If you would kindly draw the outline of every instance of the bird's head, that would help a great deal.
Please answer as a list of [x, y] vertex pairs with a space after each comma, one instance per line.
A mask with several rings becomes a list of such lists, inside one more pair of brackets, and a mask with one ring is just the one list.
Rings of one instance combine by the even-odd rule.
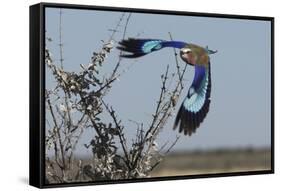
[[190, 64], [194, 65], [196, 62], [196, 58], [197, 60], [196, 56], [193, 51], [192, 48], [187, 47], [183, 47], [185, 48], [180, 49], [180, 56], [182, 60], [189, 64]]
[[180, 49], [180, 56], [182, 60], [188, 64], [195, 65], [195, 64], [200, 65], [208, 65], [209, 63], [209, 56], [210, 54], [214, 54], [218, 51], [211, 50], [207, 48], [209, 47], [204, 48], [197, 45], [191, 44], [190, 44], [185, 47]]

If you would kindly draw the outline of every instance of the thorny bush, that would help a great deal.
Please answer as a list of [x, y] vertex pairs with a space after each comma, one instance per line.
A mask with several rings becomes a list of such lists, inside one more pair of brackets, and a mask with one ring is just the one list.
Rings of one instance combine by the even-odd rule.
[[[128, 141], [129, 137], [124, 132], [124, 128], [131, 128], [125, 127], [117, 114], [116, 110], [103, 100], [118, 78], [125, 72], [129, 72], [128, 68], [120, 71], [121, 56], [117, 58], [117, 63], [108, 77], [102, 76], [98, 73], [106, 62], [106, 58], [115, 46], [115, 42], [113, 38], [122, 21], [125, 25], [123, 33], [123, 38], [125, 38], [126, 30], [131, 14], [126, 15], [124, 12], [121, 16], [109, 40], [104, 42], [100, 52], [94, 52], [90, 62], [87, 66], [80, 65], [81, 70], [69, 72], [64, 69], [64, 61], [62, 53], [63, 45], [60, 37], [60, 59], [58, 63], [54, 61], [50, 50], [46, 46], [45, 53], [45, 64], [55, 80], [55, 86], [45, 90], [46, 112], [46, 179], [46, 183], [57, 183], [107, 180], [128, 179], [144, 177], [149, 177], [150, 172], [156, 167], [176, 143], [179, 138], [178, 136], [172, 144], [165, 144], [159, 148], [156, 142], [160, 131], [164, 127], [174, 110], [179, 96], [183, 89], [182, 82], [186, 67], [181, 68], [177, 60], [177, 55], [174, 51], [176, 62], [176, 69], [174, 73], [169, 71], [169, 65], [167, 65], [165, 73], [161, 76], [162, 84], [158, 101], [149, 126], [144, 127], [143, 123], [136, 123], [135, 137], [129, 145]], [[90, 149], [92, 154], [91, 159], [86, 161], [76, 156], [74, 152], [78, 143]], [[92, 139], [89, 143], [83, 143], [81, 138], [86, 128], [91, 128], [95, 130]], [[106, 114], [112, 119], [108, 121], [103, 121], [101, 116]], [[175, 86], [167, 88], [167, 84], [176, 80]], [[47, 37], [46, 42], [51, 43], [52, 39]]]

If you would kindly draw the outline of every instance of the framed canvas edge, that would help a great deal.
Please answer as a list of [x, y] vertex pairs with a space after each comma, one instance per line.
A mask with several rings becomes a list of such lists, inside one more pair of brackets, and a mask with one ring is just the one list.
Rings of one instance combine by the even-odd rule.
[[202, 12], [181, 11], [168, 10], [154, 9], [130, 8], [132, 7], [114, 7], [106, 6], [86, 5], [73, 4], [55, 3], [51, 3], [43, 2], [45, 3], [40, 3], [42, 6], [47, 7], [59, 8], [74, 9], [98, 10], [107, 11], [115, 11], [119, 12], [121, 11], [125, 12], [146, 13], [158, 14], [173, 15], [193, 16], [202, 17], [227, 18], [225, 19], [242, 19], [257, 20], [261, 20], [265, 21], [266, 20], [270, 21], [274, 20], [274, 17], [264, 16], [247, 15], [231, 14], [226, 14]]
[[42, 66], [44, 66], [42, 56], [44, 46], [42, 45], [43, 39], [42, 35], [43, 23], [42, 4], [38, 4], [30, 6], [29, 13], [29, 29], [30, 27], [29, 36], [29, 48], [30, 52], [29, 59], [29, 72], [30, 70], [29, 79], [29, 118], [29, 184], [36, 187], [42, 188], [44, 175], [42, 167], [43, 159], [44, 144], [43, 139], [43, 125], [42, 115], [43, 107], [42, 102], [44, 99], [42, 90], [44, 90], [42, 86], [44, 83], [43, 77]]
[[273, 17], [272, 16], [270, 20], [271, 22], [271, 170], [273, 174], [275, 171], [275, 69], [274, 71], [275, 55], [275, 18]]
[[[31, 5], [29, 10], [30, 14], [30, 31], [29, 36], [30, 48], [30, 76], [29, 81], [30, 87], [29, 94], [30, 92], [29, 100], [30, 104], [29, 109], [29, 119], [30, 123], [29, 128], [29, 184], [36, 187], [41, 188], [67, 187], [78, 186], [114, 184], [159, 181], [180, 180], [202, 178], [212, 178], [238, 176], [251, 175], [273, 174], [275, 170], [274, 149], [275, 140], [274, 135], [274, 117], [275, 113], [274, 104], [274, 17], [262, 16], [240, 15], [228, 14], [208, 13], [177, 11], [166, 10], [144, 9], [134, 8], [101, 6], [89, 5], [82, 5], [58, 3], [45, 3]], [[45, 44], [45, 8], [63, 8], [76, 9], [95, 10], [143, 13], [190, 16], [235, 19], [241, 19], [254, 20], [269, 21], [271, 24], [271, 170], [261, 170], [241, 172], [221, 173], [204, 174], [196, 175], [174, 176], [159, 177], [109, 181], [87, 182], [79, 182], [56, 184], [45, 184], [45, 143], [44, 139], [45, 135], [45, 103], [44, 99], [45, 79], [45, 67], [44, 60], [45, 54], [44, 50]], [[37, 19], [31, 17], [35, 11], [38, 17]], [[33, 47], [38, 45], [38, 49]], [[38, 111], [39, 116], [35, 114]], [[34, 36], [35, 33], [36, 39]]]

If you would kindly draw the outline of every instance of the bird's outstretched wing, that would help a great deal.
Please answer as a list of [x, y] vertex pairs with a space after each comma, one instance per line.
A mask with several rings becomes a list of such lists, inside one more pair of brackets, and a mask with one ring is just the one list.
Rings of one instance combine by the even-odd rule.
[[211, 89], [211, 81], [210, 62], [207, 66], [203, 66], [195, 65], [195, 73], [193, 81], [191, 86], [189, 89], [188, 94], [184, 100], [180, 108], [176, 117], [174, 125], [175, 130], [179, 124], [179, 133], [184, 132], [185, 135], [190, 135], [194, 133], [206, 116], [209, 110]]
[[[179, 133], [184, 132], [185, 135], [190, 135], [196, 131], [200, 124], [205, 118], [209, 110], [211, 89], [211, 76], [209, 59], [201, 59], [203, 58], [209, 58], [208, 55], [217, 52], [215, 51], [210, 51], [208, 48], [204, 49], [198, 46], [179, 41], [168, 41], [156, 39], [138, 39], [130, 38], [127, 40], [122, 40], [117, 48], [128, 53], [126, 54], [122, 54], [121, 57], [132, 58], [137, 58], [166, 47], [170, 47], [177, 48], [181, 49], [187, 47], [187, 49], [195, 49], [194, 53], [197, 58], [201, 57], [200, 62], [192, 64], [195, 68], [195, 73], [193, 81], [191, 86], [189, 89], [188, 94], [184, 100], [177, 114], [174, 125], [175, 130], [179, 125]], [[188, 65], [190, 63], [185, 60], [184, 60]], [[203, 55], [205, 56], [200, 57], [200, 54]], [[188, 52], [185, 54], [189, 54]]]
[[120, 46], [116, 47], [120, 50], [131, 53], [129, 54], [122, 54], [121, 57], [131, 58], [135, 58], [143, 56], [150, 53], [161, 49], [166, 47], [181, 48], [185, 47], [187, 45], [185, 42], [177, 41], [168, 41], [156, 39], [140, 39], [128, 38], [130, 39], [119, 41]]

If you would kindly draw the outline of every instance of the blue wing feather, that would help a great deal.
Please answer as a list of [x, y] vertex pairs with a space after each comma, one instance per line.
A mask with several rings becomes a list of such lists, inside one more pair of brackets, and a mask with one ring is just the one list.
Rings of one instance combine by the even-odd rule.
[[209, 110], [210, 100], [211, 86], [211, 82], [210, 63], [208, 67], [200, 66], [195, 65], [195, 73], [194, 78], [192, 84], [190, 88], [188, 94], [184, 100], [177, 115], [175, 120], [174, 129], [179, 125], [179, 132], [184, 131], [184, 134], [190, 135], [196, 131], [200, 124], [205, 118]]
[[[174, 129], [179, 125], [179, 132], [184, 131], [184, 134], [190, 135], [195, 132], [196, 128], [198, 128], [200, 124], [205, 118], [209, 110], [210, 100], [211, 87], [211, 83], [210, 62], [207, 66], [203, 66], [195, 65], [195, 73], [193, 81], [187, 96], [184, 100], [177, 115], [175, 120]], [[184, 42], [178, 41], [168, 41], [157, 39], [136, 39], [130, 38], [119, 42], [120, 46], [116, 47], [123, 51], [127, 52], [127, 54], [122, 54], [121, 57], [132, 58], [137, 58], [166, 47], [181, 48], [188, 46], [188, 44]]]
[[193, 81], [191, 87], [194, 87], [196, 91], [197, 90], [199, 89], [202, 82], [203, 82], [204, 78], [206, 78], [207, 81], [208, 79], [206, 77], [208, 76], [205, 76], [209, 74], [207, 73], [206, 72], [206, 67], [202, 66], [195, 65], [195, 73]]
[[132, 54], [123, 54], [120, 56], [128, 58], [134, 58], [138, 57], [143, 56], [150, 53], [161, 49], [166, 47], [181, 48], [182, 48], [187, 45], [185, 42], [177, 41], [168, 41], [157, 39], [138, 39], [128, 38], [130, 39], [120, 41], [119, 44], [121, 45], [117, 47], [119, 49], [123, 51], [131, 53]]

